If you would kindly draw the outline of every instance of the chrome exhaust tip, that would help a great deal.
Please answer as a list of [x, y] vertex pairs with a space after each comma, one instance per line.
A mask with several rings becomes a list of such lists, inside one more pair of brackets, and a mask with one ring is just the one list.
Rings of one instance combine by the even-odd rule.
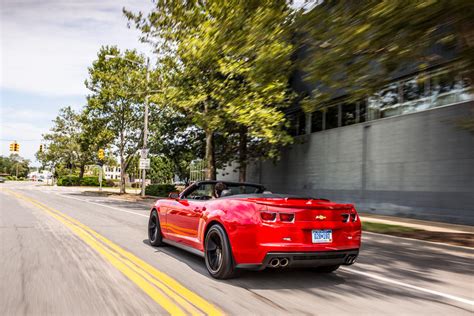
[[274, 258], [270, 261], [269, 265], [273, 268], [276, 268], [280, 266], [280, 259], [276, 258]]
[[354, 263], [356, 259], [356, 256], [354, 255], [350, 255], [346, 258], [345, 263], [345, 264], [350, 265]]
[[288, 266], [289, 264], [289, 259], [287, 258], [284, 258], [280, 259], [280, 266], [283, 268]]

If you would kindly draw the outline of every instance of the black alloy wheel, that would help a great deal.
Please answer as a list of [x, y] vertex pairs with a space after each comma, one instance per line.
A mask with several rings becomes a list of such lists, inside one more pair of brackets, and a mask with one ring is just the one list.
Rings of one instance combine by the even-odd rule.
[[148, 226], [148, 233], [149, 241], [152, 246], [161, 246], [163, 245], [162, 238], [161, 229], [159, 220], [158, 215], [156, 210], [152, 210], [151, 214], [150, 215]]
[[235, 274], [235, 267], [230, 244], [224, 229], [219, 225], [216, 224], [211, 227], [207, 233], [205, 239], [205, 259], [206, 267], [211, 276], [217, 279], [227, 279], [233, 277]]

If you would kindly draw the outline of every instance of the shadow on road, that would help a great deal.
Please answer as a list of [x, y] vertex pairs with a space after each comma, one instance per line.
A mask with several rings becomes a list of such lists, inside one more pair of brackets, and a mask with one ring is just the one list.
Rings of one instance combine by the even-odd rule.
[[[384, 285], [379, 281], [350, 273], [350, 269], [365, 270], [373, 265], [377, 267], [377, 274], [399, 281], [417, 285], [422, 281], [433, 283], [440, 283], [444, 282], [439, 274], [443, 272], [452, 272], [465, 275], [469, 278], [472, 272], [472, 257], [443, 252], [432, 248], [421, 248], [411, 244], [402, 244], [394, 239], [388, 240], [384, 238], [383, 242], [367, 239], [361, 251], [359, 262], [349, 268], [343, 268], [332, 274], [321, 274], [314, 271], [301, 269], [266, 269], [262, 271], [241, 271], [238, 278], [217, 282], [223, 282], [247, 289], [281, 289], [310, 291], [319, 296], [331, 296], [330, 292], [346, 291], [350, 293], [355, 293], [359, 296], [366, 295], [385, 297], [388, 295], [416, 297], [415, 293], [406, 294], [407, 290], [403, 288]], [[206, 269], [203, 259], [178, 248], [167, 246], [154, 249], [158, 252], [162, 252], [186, 264], [195, 271], [211, 279]], [[426, 299], [426, 295], [418, 293], [419, 297]], [[149, 244], [148, 240], [143, 240], [144, 244]]]
[[[334, 273], [328, 274], [323, 274], [307, 269], [266, 269], [262, 271], [241, 271], [236, 278], [228, 280], [215, 280], [207, 272], [203, 259], [178, 248], [170, 246], [154, 247], [155, 251], [164, 253], [186, 264], [192, 269], [214, 282], [223, 283], [245, 289], [253, 293], [257, 299], [278, 305], [277, 297], [271, 300], [259, 294], [257, 290], [281, 290], [282, 299], [284, 299], [285, 290], [294, 291], [302, 291], [313, 297], [336, 304], [341, 302], [341, 292], [345, 295], [348, 300], [355, 300], [366, 297], [375, 300], [385, 301], [389, 298], [409, 301], [418, 300], [437, 302], [450, 305], [460, 310], [469, 311], [440, 298], [421, 292], [410, 291], [403, 287], [391, 286], [377, 280], [351, 273], [350, 269], [362, 270], [356, 265], [350, 268], [343, 268]], [[386, 273], [377, 273], [387, 277], [412, 284], [418, 284], [420, 279], [432, 282], [441, 282], [436, 275], [436, 270], [441, 268], [445, 270], [454, 265], [461, 265], [462, 267], [453, 268], [463, 273], [469, 270], [468, 259], [449, 255], [440, 259], [438, 254], [432, 252], [431, 256], [417, 252], [409, 248], [400, 251], [395, 242], [390, 249], [380, 249], [380, 245], [367, 245], [362, 253], [362, 261], [379, 259], [378, 267], [382, 266]], [[147, 239], [142, 241], [151, 247]], [[406, 264], [411, 265], [411, 269], [406, 269]], [[433, 268], [428, 264], [434, 262]], [[221, 290], [219, 286], [214, 288]]]

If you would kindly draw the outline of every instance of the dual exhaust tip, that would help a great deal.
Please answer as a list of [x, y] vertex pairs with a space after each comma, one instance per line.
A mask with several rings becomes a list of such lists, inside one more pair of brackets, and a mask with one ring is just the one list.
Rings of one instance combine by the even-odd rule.
[[349, 255], [345, 260], [345, 264], [348, 265], [352, 265], [355, 261], [357, 257], [356, 255]]
[[288, 266], [289, 264], [289, 259], [285, 257], [283, 258], [274, 258], [270, 260], [269, 266], [273, 268], [277, 268], [279, 267], [284, 268]]

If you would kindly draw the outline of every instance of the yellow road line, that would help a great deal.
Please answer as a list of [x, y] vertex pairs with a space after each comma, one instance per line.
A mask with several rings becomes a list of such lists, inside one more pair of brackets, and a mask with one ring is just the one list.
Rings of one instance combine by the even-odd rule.
[[[7, 189], [12, 194], [20, 199], [28, 201], [45, 211], [61, 222], [69, 228], [88, 244], [102, 255], [117, 268], [171, 314], [184, 314], [184, 311], [172, 301], [162, 294], [165, 293], [184, 308], [187, 312], [193, 315], [200, 314], [194, 306], [197, 307], [205, 313], [211, 315], [223, 315], [222, 311], [195, 293], [186, 288], [175, 280], [117, 245], [88, 227], [76, 220], [35, 200]], [[99, 243], [97, 240], [103, 242], [107, 247]], [[161, 290], [156, 289], [153, 284]], [[188, 301], [194, 305], [188, 304]]]

